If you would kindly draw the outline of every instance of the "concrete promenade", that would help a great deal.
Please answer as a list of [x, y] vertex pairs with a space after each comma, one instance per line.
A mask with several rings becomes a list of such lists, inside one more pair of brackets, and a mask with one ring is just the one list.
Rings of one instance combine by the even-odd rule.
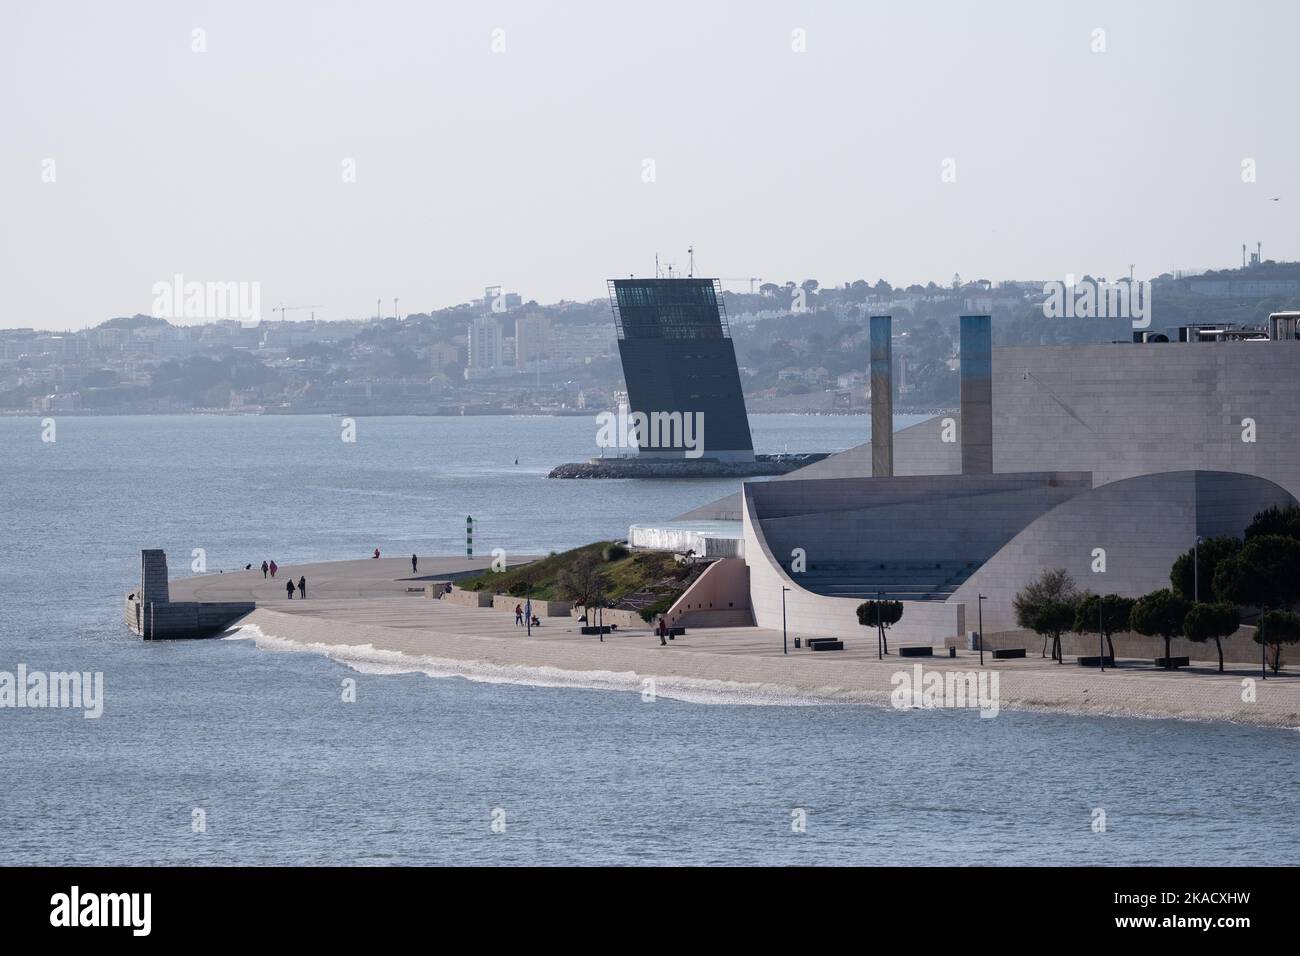
[[[453, 576], [481, 572], [491, 566], [491, 555], [464, 557], [419, 557], [419, 574], [411, 574], [410, 556], [400, 557], [349, 560], [279, 566], [275, 579], [263, 578], [261, 568], [171, 580], [170, 587], [172, 600], [219, 601], [257, 601], [259, 605], [280, 602], [287, 604], [285, 586], [290, 577], [296, 583], [301, 575], [307, 578], [308, 598], [352, 599], [406, 596], [412, 588], [421, 592], [426, 584]], [[520, 555], [507, 559], [507, 565], [512, 566], [533, 560], [538, 556]]]
[[[816, 653], [792, 646], [798, 630], [791, 628], [789, 656], [782, 655], [782, 632], [754, 627], [694, 629], [663, 647], [649, 628], [618, 631], [604, 639], [581, 635], [576, 620], [548, 618], [528, 637], [509, 611], [460, 606], [423, 596], [423, 585], [443, 575], [485, 567], [490, 557], [470, 562], [462, 558], [421, 558], [419, 577], [410, 575], [409, 558], [347, 561], [283, 567], [276, 579], [263, 581], [260, 570], [176, 580], [170, 586], [179, 600], [256, 600], [259, 606], [243, 623], [256, 626], [263, 635], [348, 659], [366, 659], [364, 648], [406, 655], [416, 671], [423, 662], [460, 662], [466, 675], [510, 668], [510, 678], [521, 682], [589, 684], [643, 691], [645, 678], [653, 678], [667, 697], [682, 687], [738, 702], [816, 701], [889, 705], [897, 674], [921, 663], [926, 671], [979, 671], [978, 654], [962, 650], [957, 658], [911, 659], [893, 654], [878, 662], [874, 632], [861, 628], [844, 635], [845, 651]], [[1030, 642], [1028, 659], [995, 662], [987, 654], [985, 670], [998, 674], [1000, 709], [1035, 709], [1099, 715], [1224, 720], [1264, 726], [1300, 727], [1300, 677], [1285, 672], [1260, 683], [1258, 669], [1234, 664], [1224, 676], [1204, 665], [1167, 674], [1153, 668], [1150, 661], [1124, 661], [1104, 673], [1038, 658], [1037, 644]], [[284, 579], [307, 575], [308, 600], [285, 599]], [[1243, 701], [1243, 679], [1254, 679], [1254, 701]]]

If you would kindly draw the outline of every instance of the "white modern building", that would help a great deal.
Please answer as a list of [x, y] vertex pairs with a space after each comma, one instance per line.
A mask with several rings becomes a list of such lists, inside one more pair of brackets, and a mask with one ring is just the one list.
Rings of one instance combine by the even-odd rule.
[[1013, 596], [1046, 568], [1066, 568], [1082, 590], [1137, 596], [1168, 585], [1171, 565], [1199, 536], [1240, 535], [1258, 511], [1300, 500], [1300, 342], [1291, 336], [1262, 341], [1125, 343], [991, 349], [987, 318], [963, 316], [962, 407], [893, 434], [879, 428], [874, 440], [769, 482], [746, 482], [740, 492], [680, 516], [653, 531], [638, 525], [630, 541], [671, 540], [674, 527], [732, 539], [729, 552], [743, 554], [754, 622], [780, 629], [783, 609], [803, 633], [842, 636], [859, 632], [855, 609], [861, 601], [882, 596], [906, 604], [902, 622], [891, 632], [905, 640], [934, 643], [975, 630], [980, 594], [985, 632], [1014, 629]]

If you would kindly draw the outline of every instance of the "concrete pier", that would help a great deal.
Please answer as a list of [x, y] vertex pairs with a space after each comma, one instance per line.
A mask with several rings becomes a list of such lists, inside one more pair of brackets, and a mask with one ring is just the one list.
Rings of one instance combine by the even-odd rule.
[[[130, 631], [146, 640], [194, 639], [215, 636], [229, 629], [261, 605], [288, 603], [286, 582], [307, 578], [307, 602], [317, 595], [334, 599], [389, 597], [414, 593], [425, 595], [430, 583], [447, 581], [481, 572], [491, 565], [492, 556], [420, 559], [420, 573], [410, 574], [410, 557], [330, 562], [278, 567], [276, 577], [263, 577], [260, 569], [209, 574], [169, 582], [165, 552], [156, 548], [141, 551], [141, 584], [126, 597], [125, 619]], [[532, 556], [520, 556], [506, 561], [508, 567], [530, 560]], [[294, 602], [303, 600], [296, 592]]]
[[219, 633], [255, 609], [255, 602], [244, 600], [209, 601], [171, 600], [165, 552], [159, 549], [147, 549], [141, 551], [141, 576], [139, 588], [127, 595], [125, 605], [125, 621], [132, 632], [146, 640], [188, 639], [206, 637]]
[[[324, 600], [392, 599], [410, 596], [424, 597], [428, 584], [449, 581], [483, 572], [492, 565], [492, 554], [472, 556], [430, 557], [418, 556], [419, 573], [411, 574], [410, 556], [375, 559], [361, 559], [280, 565], [275, 578], [263, 578], [260, 568], [172, 580], [171, 592], [184, 600], [206, 602], [250, 602], [260, 606], [307, 607]], [[292, 601], [287, 600], [285, 585], [290, 578], [296, 582], [303, 576], [309, 585], [305, 602], [296, 595]], [[537, 555], [507, 555], [506, 566], [511, 567], [537, 559]]]

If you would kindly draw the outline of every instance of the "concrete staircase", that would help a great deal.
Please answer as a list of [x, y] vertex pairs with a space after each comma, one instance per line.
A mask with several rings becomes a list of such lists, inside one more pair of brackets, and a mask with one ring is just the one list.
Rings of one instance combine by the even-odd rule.
[[792, 579], [809, 591], [827, 596], [868, 599], [875, 599], [883, 595], [884, 599], [903, 601], [944, 601], [976, 570], [976, 564], [959, 561], [913, 561], [899, 562], [845, 561], [810, 563], [804, 572], [795, 572], [787, 565], [785, 569]]

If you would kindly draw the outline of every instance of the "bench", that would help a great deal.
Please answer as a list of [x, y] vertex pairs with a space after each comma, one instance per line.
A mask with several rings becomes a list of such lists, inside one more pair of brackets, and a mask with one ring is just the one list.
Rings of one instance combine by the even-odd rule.
[[686, 632], [686, 628], [683, 626], [671, 626], [666, 630], [670, 639], [676, 636], [684, 636]]
[[580, 633], [585, 636], [590, 635], [592, 636], [611, 633], [611, 626], [591, 626], [581, 626]]
[[1114, 666], [1114, 658], [1108, 655], [1104, 657], [1094, 656], [1082, 656], [1078, 657], [1077, 662], [1079, 666], [1087, 667]]
[[1026, 648], [1001, 648], [992, 650], [992, 656], [994, 660], [1001, 659], [1026, 658]]
[[808, 646], [815, 652], [822, 651], [842, 651], [844, 647], [843, 641], [835, 639], [813, 639], [808, 642]]
[[1164, 669], [1174, 669], [1190, 666], [1190, 658], [1186, 656], [1166, 658], [1162, 657], [1154, 659], [1155, 666]]
[[933, 657], [933, 647], [929, 645], [912, 645], [910, 646], [899, 646], [898, 651], [900, 657]]

